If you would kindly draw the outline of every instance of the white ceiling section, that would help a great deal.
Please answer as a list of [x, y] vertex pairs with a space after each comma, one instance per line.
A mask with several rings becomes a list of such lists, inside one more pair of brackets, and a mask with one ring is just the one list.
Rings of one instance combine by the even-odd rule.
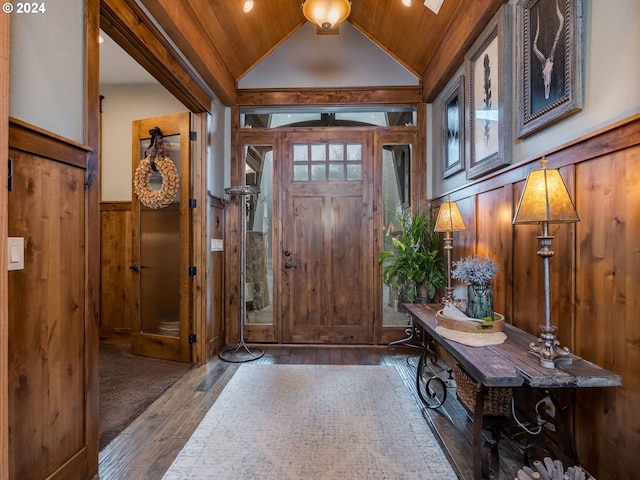
[[157, 81], [116, 43], [107, 35], [101, 31], [100, 34], [103, 41], [100, 45], [100, 69], [99, 80], [101, 85], [108, 84], [117, 84], [158, 83]]
[[418, 86], [421, 80], [395, 60], [347, 21], [339, 25], [339, 35], [326, 34], [318, 35], [316, 26], [307, 22], [274, 51], [245, 75], [238, 83], [238, 88], [284, 88], [313, 87], [336, 88], [340, 87], [407, 86]]

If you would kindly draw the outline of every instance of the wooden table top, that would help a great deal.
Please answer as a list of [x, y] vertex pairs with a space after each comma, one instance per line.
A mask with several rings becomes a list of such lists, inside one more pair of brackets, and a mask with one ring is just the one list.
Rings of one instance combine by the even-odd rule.
[[476, 381], [489, 387], [518, 387], [523, 386], [545, 388], [584, 387], [609, 387], [621, 385], [621, 377], [590, 362], [572, 355], [573, 363], [550, 369], [541, 366], [537, 358], [529, 354], [529, 344], [537, 341], [537, 337], [506, 323], [504, 332], [508, 338], [503, 344], [483, 347], [471, 347], [441, 337], [436, 331], [437, 324], [436, 313], [442, 306], [435, 304], [405, 304], [405, 306], [418, 325], [424, 328], [434, 340], [445, 348]]

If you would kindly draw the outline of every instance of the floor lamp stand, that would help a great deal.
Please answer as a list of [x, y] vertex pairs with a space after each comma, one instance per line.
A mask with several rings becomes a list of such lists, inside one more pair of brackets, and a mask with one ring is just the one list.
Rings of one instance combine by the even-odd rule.
[[234, 346], [229, 346], [222, 350], [219, 354], [220, 359], [227, 362], [236, 363], [243, 363], [259, 359], [264, 355], [264, 351], [254, 346], [253, 350], [245, 343], [244, 336], [244, 329], [246, 317], [245, 287], [246, 277], [246, 267], [245, 263], [246, 251], [246, 221], [245, 204], [244, 197], [260, 193], [260, 188], [253, 186], [238, 186], [225, 189], [226, 193], [232, 196], [237, 196], [241, 197], [241, 204], [239, 208], [240, 240], [241, 245], [240, 252], [240, 307], [239, 330], [239, 343]]

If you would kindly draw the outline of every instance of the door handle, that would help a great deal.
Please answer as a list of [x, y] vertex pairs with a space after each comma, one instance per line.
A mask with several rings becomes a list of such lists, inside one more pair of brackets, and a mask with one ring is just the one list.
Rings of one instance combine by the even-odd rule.
[[296, 266], [291, 264], [290, 262], [286, 262], [284, 265], [284, 267], [288, 269], [292, 268], [296, 268]]
[[137, 272], [139, 271], [139, 266], [136, 264], [132, 264], [134, 265], [130, 265], [129, 268], [131, 270]]

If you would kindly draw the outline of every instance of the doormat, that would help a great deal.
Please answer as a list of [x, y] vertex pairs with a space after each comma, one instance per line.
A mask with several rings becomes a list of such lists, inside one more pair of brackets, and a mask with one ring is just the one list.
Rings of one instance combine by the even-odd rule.
[[333, 480], [376, 479], [412, 479], [457, 480], [456, 475], [422, 415], [419, 407], [393, 366], [289, 365], [242, 364], [163, 477], [167, 480], [186, 479]]

